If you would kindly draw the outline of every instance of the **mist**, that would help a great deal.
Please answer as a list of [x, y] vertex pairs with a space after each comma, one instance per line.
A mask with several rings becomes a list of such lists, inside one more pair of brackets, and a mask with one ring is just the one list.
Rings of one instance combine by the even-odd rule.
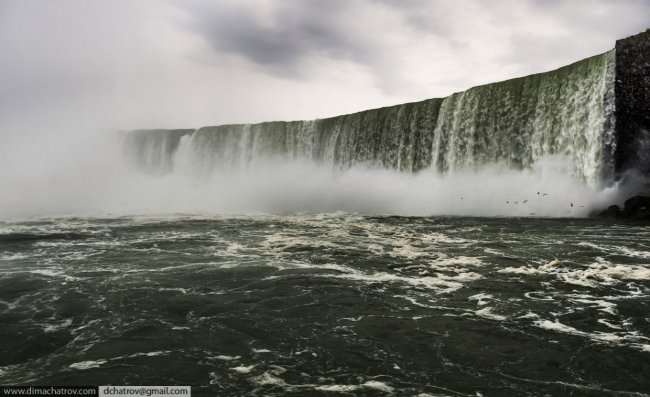
[[189, 167], [155, 179], [150, 183], [138, 183], [133, 195], [144, 199], [134, 211], [146, 211], [145, 204], [151, 211], [197, 213], [316, 213], [340, 211], [359, 214], [416, 216], [441, 215], [499, 216], [586, 216], [595, 208], [605, 206], [616, 198], [617, 188], [601, 189], [587, 185], [571, 175], [571, 162], [561, 157], [552, 157], [539, 162], [530, 170], [514, 170], [498, 164], [486, 165], [479, 169], [463, 170], [442, 174], [429, 168], [413, 175], [392, 170], [364, 167], [345, 169], [304, 161], [279, 162], [271, 160], [257, 161], [242, 169], [218, 169], [208, 175], [197, 177]]
[[[14, 172], [15, 168], [1, 167], [4, 193], [0, 198], [0, 219], [52, 216], [104, 217], [137, 215], [291, 214], [341, 212], [377, 215], [426, 216], [433, 215], [579, 217], [618, 201], [620, 191], [616, 185], [609, 187], [592, 186], [571, 175], [571, 160], [560, 156], [544, 158], [529, 169], [515, 170], [500, 164], [488, 164], [476, 169], [459, 170], [443, 174], [429, 168], [414, 174], [363, 166], [345, 169], [330, 164], [261, 158], [240, 166], [216, 166], [207, 170], [181, 148], [174, 157], [171, 173], [157, 174], [141, 169], [128, 157], [123, 134], [108, 131], [101, 134], [88, 135], [85, 140], [78, 136], [64, 151], [56, 150], [45, 155], [39, 150], [32, 152], [28, 146], [9, 161], [21, 171]], [[56, 164], [48, 168], [43, 164]]]

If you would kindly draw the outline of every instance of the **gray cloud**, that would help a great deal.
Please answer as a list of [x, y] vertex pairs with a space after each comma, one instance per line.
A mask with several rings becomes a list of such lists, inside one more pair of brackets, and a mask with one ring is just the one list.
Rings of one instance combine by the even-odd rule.
[[[603, 0], [563, 2], [558, 0], [549, 1], [543, 0], [533, 0], [526, 6], [526, 14], [536, 16], [537, 21], [543, 20], [554, 25], [555, 31], [551, 34], [544, 34], [544, 25], [540, 25], [538, 35], [534, 30], [527, 34], [511, 34], [508, 40], [509, 50], [499, 61], [505, 64], [518, 65], [523, 72], [537, 68], [543, 70], [558, 67], [614, 48], [615, 40], [640, 32], [648, 28], [648, 15], [650, 15], [650, 2], [643, 0], [626, 0], [611, 2]], [[558, 54], [572, 54], [564, 59], [558, 57]]]
[[305, 71], [303, 67], [309, 57], [320, 56], [363, 63], [369, 60], [373, 54], [368, 51], [368, 45], [345, 28], [340, 22], [349, 10], [349, 2], [338, 0], [333, 1], [285, 1], [276, 3], [267, 15], [263, 16], [256, 12], [254, 3], [195, 3], [194, 7], [189, 9], [194, 19], [194, 28], [210, 45], [215, 51], [241, 55], [254, 63], [265, 67], [272, 73], [285, 77], [301, 77]]
[[457, 39], [456, 10], [462, 11], [462, 7], [459, 9], [453, 2], [442, 0], [404, 0], [400, 1], [390, 0], [372, 0], [372, 3], [389, 8], [395, 13], [411, 28], [419, 34], [426, 34], [436, 36], [455, 43], [456, 44], [461, 44]]
[[[476, 85], [550, 69], [612, 48], [616, 39], [647, 29], [650, 2], [646, 0], [574, 0], [570, 1], [522, 0], [400, 0], [141, 0], [113, 0], [109, 2], [82, 0], [1, 0], [0, 5], [0, 47], [4, 50], [0, 69], [0, 125], [12, 120], [19, 126], [27, 120], [46, 120], [45, 113], [76, 120], [82, 115], [97, 115], [98, 125], [111, 118], [127, 129], [130, 125], [177, 126], [320, 117], [448, 94]], [[4, 134], [21, 128], [2, 128]]]
[[[437, 55], [441, 64], [460, 63], [454, 70], [478, 67], [504, 68], [524, 74], [538, 72], [606, 50], [614, 46], [614, 39], [643, 30], [650, 12], [650, 2], [642, 0], [624, 0], [613, 3], [603, 0], [565, 2], [540, 0], [487, 2], [472, 0], [453, 2], [441, 0], [360, 0], [352, 2], [341, 0], [288, 0], [275, 2], [237, 1], [212, 2], [197, 0], [193, 2], [173, 3], [187, 11], [191, 21], [186, 27], [204, 39], [217, 54], [228, 54], [241, 56], [266, 73], [289, 79], [309, 79], [313, 72], [314, 63], [323, 58], [351, 62], [365, 68], [378, 87], [387, 94], [393, 94], [423, 83], [412, 79], [405, 71], [413, 68], [408, 58], [419, 58], [415, 50]], [[448, 81], [460, 81], [462, 76], [448, 75]], [[465, 76], [469, 82], [476, 82], [476, 76]]]

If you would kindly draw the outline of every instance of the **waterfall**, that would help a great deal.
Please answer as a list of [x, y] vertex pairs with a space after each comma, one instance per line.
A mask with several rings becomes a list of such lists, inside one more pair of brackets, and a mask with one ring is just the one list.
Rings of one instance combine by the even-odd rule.
[[169, 173], [180, 163], [202, 173], [225, 167], [244, 168], [259, 160], [277, 159], [281, 161], [306, 160], [346, 169], [361, 165], [414, 173], [430, 167], [440, 173], [458, 170], [477, 169], [488, 164], [499, 163], [513, 169], [527, 169], [544, 157], [557, 155], [569, 158], [572, 165], [572, 175], [596, 187], [612, 174], [614, 92], [614, 50], [552, 71], [476, 87], [439, 99], [431, 99], [318, 120], [203, 127], [196, 130], [141, 130], [130, 133], [127, 145], [139, 164], [147, 171], [160, 174]]
[[614, 108], [605, 106], [607, 97], [613, 97], [613, 50], [554, 71], [472, 88], [464, 92], [454, 94], [443, 101], [433, 136], [433, 154], [432, 165], [441, 172], [460, 167], [474, 167], [491, 162], [504, 162], [515, 169], [529, 167], [542, 157], [553, 155], [565, 155], [572, 159], [574, 175], [593, 183], [599, 181], [604, 172], [604, 137], [612, 135], [611, 125], [607, 123]]
[[143, 169], [149, 172], [157, 174], [164, 174], [173, 170], [173, 159], [176, 154], [178, 148], [182, 137], [193, 133], [195, 130], [185, 129], [177, 130], [135, 130], [126, 135], [126, 148], [132, 160]]

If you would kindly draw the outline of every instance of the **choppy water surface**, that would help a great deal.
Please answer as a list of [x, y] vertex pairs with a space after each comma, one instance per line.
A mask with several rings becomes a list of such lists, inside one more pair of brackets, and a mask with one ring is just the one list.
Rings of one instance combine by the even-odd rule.
[[339, 214], [328, 215], [186, 218], [62, 219], [0, 224], [0, 384], [190, 384], [195, 395], [322, 396], [350, 395], [445, 396], [649, 396], [650, 390], [650, 227], [585, 219], [456, 218], [367, 217]]

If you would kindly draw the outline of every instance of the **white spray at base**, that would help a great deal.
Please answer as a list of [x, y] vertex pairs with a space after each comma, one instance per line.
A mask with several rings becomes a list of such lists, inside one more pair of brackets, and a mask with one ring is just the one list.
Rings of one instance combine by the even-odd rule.
[[595, 208], [602, 208], [616, 199], [616, 187], [598, 190], [571, 176], [571, 162], [564, 158], [550, 157], [538, 162], [530, 169], [514, 170], [497, 164], [487, 165], [478, 170], [463, 170], [442, 174], [428, 168], [416, 174], [407, 174], [392, 170], [359, 167], [343, 170], [307, 162], [262, 162], [245, 169], [217, 172], [199, 177], [189, 172], [179, 172], [153, 178], [136, 178], [132, 180], [128, 195], [121, 198], [125, 206], [134, 205], [130, 212], [235, 213], [288, 213], [307, 212], [314, 213], [339, 211], [364, 214], [418, 216], [439, 215], [490, 216], [549, 216], [553, 217], [586, 216]]
[[125, 159], [118, 138], [95, 143], [95, 155], [73, 156], [74, 160], [51, 167], [22, 168], [22, 173], [8, 172], [2, 175], [4, 192], [0, 197], [0, 219], [36, 216], [114, 216], [144, 214], [248, 214], [325, 213], [338, 211], [377, 215], [425, 216], [431, 215], [569, 217], [586, 216], [596, 208], [603, 208], [618, 199], [616, 186], [602, 189], [588, 184], [572, 175], [570, 158], [551, 156], [542, 159], [529, 168], [516, 170], [500, 164], [487, 164], [477, 169], [456, 170], [444, 173], [429, 168], [413, 174], [387, 169], [360, 166], [344, 169], [302, 160], [286, 161], [260, 159], [243, 167], [216, 168], [208, 172], [198, 172], [188, 157], [184, 158], [180, 149], [172, 172], [160, 175], [141, 172]]

